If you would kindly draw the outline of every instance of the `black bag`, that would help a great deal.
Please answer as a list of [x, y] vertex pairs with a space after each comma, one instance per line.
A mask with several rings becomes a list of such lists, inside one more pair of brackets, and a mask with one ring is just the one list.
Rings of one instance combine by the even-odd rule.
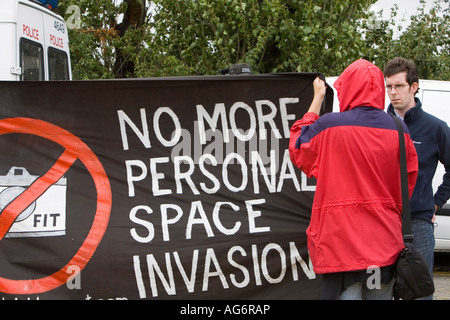
[[401, 181], [402, 195], [402, 229], [405, 248], [400, 253], [397, 262], [397, 269], [395, 281], [394, 296], [397, 299], [409, 300], [428, 296], [434, 293], [435, 289], [433, 280], [423, 257], [419, 251], [413, 247], [413, 237], [411, 227], [411, 221], [409, 201], [407, 176], [406, 161], [406, 155], [403, 128], [401, 122], [396, 115], [392, 115], [396, 123], [399, 132], [400, 152]]
[[419, 298], [431, 295], [434, 291], [434, 284], [429, 271], [426, 265], [423, 257], [420, 252], [411, 245], [411, 243], [405, 243], [405, 249], [400, 252], [397, 263], [397, 272], [395, 282], [395, 295], [396, 299], [400, 299], [407, 300]]

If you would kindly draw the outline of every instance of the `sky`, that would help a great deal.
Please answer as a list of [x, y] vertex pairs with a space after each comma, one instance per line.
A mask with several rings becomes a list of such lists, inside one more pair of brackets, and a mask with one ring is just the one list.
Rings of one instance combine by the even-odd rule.
[[[410, 16], [417, 14], [417, 9], [420, 5], [420, 0], [378, 0], [372, 7], [372, 11], [377, 12], [381, 9], [383, 9], [383, 19], [388, 19], [390, 16], [391, 9], [396, 3], [399, 6], [396, 19], [396, 25], [401, 24], [404, 30], [410, 23]], [[433, 0], [426, 0], [426, 5], [425, 7], [427, 11], [432, 7]], [[404, 22], [400, 21], [405, 18]]]

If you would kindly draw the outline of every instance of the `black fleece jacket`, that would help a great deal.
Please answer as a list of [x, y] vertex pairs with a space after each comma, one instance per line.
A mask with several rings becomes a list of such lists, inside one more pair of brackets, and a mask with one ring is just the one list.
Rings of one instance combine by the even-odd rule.
[[[450, 197], [450, 130], [447, 124], [443, 121], [428, 113], [423, 110], [421, 101], [415, 97], [416, 105], [405, 114], [404, 121], [410, 132], [410, 136], [414, 143], [418, 155], [419, 163], [419, 172], [415, 188], [411, 198], [411, 213], [412, 219], [423, 219], [431, 222], [434, 211], [435, 204], [441, 207], [445, 204]], [[444, 165], [446, 173], [444, 174], [443, 181], [433, 196], [432, 182], [436, 169], [439, 160]], [[389, 113], [395, 114], [391, 103], [388, 108]]]

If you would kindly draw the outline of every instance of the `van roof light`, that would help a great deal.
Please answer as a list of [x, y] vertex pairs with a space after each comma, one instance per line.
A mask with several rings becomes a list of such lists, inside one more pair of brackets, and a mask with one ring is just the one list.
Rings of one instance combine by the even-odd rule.
[[29, 0], [31, 1], [39, 4], [49, 9], [54, 9], [58, 7], [58, 0]]

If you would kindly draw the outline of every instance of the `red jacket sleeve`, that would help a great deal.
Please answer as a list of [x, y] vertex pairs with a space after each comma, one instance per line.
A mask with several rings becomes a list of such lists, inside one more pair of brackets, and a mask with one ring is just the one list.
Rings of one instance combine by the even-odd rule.
[[289, 150], [291, 161], [299, 168], [308, 176], [311, 177], [313, 174], [313, 170], [315, 161], [315, 157], [305, 157], [304, 154], [305, 152], [300, 147], [296, 148], [297, 140], [299, 139], [303, 127], [308, 126], [312, 124], [319, 119], [319, 115], [309, 112], [304, 115], [302, 119], [296, 121], [290, 130], [290, 137]]
[[408, 182], [409, 196], [411, 198], [416, 182], [418, 174], [418, 158], [416, 150], [412, 141], [409, 135], [405, 134], [406, 147], [407, 167]]

